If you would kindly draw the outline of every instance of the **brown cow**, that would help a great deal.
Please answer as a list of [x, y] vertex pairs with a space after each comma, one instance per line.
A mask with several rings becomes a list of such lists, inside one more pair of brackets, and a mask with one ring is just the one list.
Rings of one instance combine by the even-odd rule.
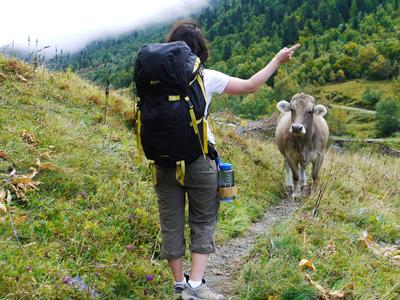
[[301, 190], [307, 186], [306, 169], [307, 164], [312, 163], [312, 175], [313, 183], [316, 183], [319, 171], [322, 165], [324, 157], [324, 150], [327, 144], [329, 132], [328, 125], [323, 117], [328, 110], [322, 105], [316, 105], [313, 97], [303, 93], [295, 94], [289, 104], [287, 101], [281, 101], [277, 104], [277, 108], [281, 111], [276, 130], [275, 137], [276, 143], [280, 151], [285, 158], [285, 181], [286, 189], [293, 193], [294, 196], [299, 196]]

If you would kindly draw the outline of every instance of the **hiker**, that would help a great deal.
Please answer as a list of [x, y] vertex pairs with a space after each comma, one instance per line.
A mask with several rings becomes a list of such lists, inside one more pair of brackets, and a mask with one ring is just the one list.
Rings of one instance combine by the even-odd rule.
[[[208, 108], [214, 94], [222, 94], [241, 95], [255, 92], [265, 83], [281, 64], [288, 62], [294, 53], [300, 45], [296, 45], [290, 48], [284, 48], [269, 62], [267, 66], [258, 72], [249, 79], [245, 80], [229, 76], [218, 71], [202, 68], [208, 57], [208, 43], [201, 30], [195, 22], [190, 20], [176, 22], [166, 39], [167, 43], [183, 41], [187, 44], [171, 44], [179, 48], [169, 53], [166, 64], [176, 60], [170, 59], [185, 47], [189, 46], [191, 51], [201, 60], [194, 64], [194, 70], [200, 69], [197, 80], [191, 81], [200, 86], [203, 91], [205, 103], [204, 112], [200, 119], [194, 118], [194, 112], [190, 112], [191, 120], [189, 130], [194, 131], [197, 124], [204, 124], [204, 130], [198, 129], [197, 134], [202, 150], [192, 159], [188, 159], [178, 162], [168, 165], [168, 160], [174, 153], [154, 158], [153, 175], [154, 185], [158, 200], [160, 221], [162, 236], [161, 258], [167, 259], [174, 278], [174, 293], [185, 299], [225, 299], [225, 297], [210, 290], [206, 285], [203, 277], [210, 253], [215, 252], [215, 231], [218, 219], [219, 203], [217, 192], [217, 167], [215, 161], [215, 139], [207, 123]], [[150, 147], [155, 148], [163, 143], [171, 143], [170, 147], [174, 146], [176, 137], [158, 138], [161, 130], [167, 130], [168, 125], [160, 125], [166, 117], [159, 117], [150, 122], [147, 120], [156, 114], [150, 111], [156, 104], [149, 104], [138, 107], [143, 111], [139, 121], [143, 118], [143, 128], [138, 130], [143, 143], [143, 149], [147, 158], [155, 156]], [[149, 73], [146, 81], [139, 78], [158, 60], [153, 58], [146, 60], [145, 54], [139, 53], [135, 69], [135, 78], [138, 94], [142, 101], [145, 89], [148, 93], [163, 91], [167, 90], [159, 80], [150, 80], [153, 76], [168, 77], [169, 73], [164, 70], [175, 70], [182, 67], [164, 67]], [[189, 213], [191, 266], [189, 275], [184, 274], [183, 265], [183, 257], [185, 253], [185, 240], [184, 236], [185, 220], [185, 200], [187, 192], [189, 202]], [[202, 105], [197, 103], [191, 104], [190, 97], [183, 98], [178, 93], [166, 96], [165, 110], [168, 104], [175, 106], [175, 110], [168, 115], [174, 114], [177, 109], [187, 101], [189, 108]], [[149, 46], [145, 52], [158, 51], [159, 47], [165, 52], [170, 48], [162, 46]], [[150, 132], [154, 126], [159, 126], [158, 131]], [[188, 118], [187, 107], [184, 115]], [[173, 78], [181, 77], [174, 74]], [[156, 102], [149, 97], [150, 101]], [[161, 108], [159, 114], [163, 113]]]

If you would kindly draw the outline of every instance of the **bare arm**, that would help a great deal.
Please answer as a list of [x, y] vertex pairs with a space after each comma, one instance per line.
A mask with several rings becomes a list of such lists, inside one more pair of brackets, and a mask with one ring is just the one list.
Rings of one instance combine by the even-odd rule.
[[276, 55], [265, 67], [255, 74], [249, 79], [246, 80], [234, 77], [230, 77], [227, 85], [224, 90], [224, 93], [234, 95], [241, 95], [255, 92], [267, 81], [280, 65], [286, 63], [291, 59], [293, 54], [300, 46], [298, 43], [290, 48], [284, 48], [279, 51]]

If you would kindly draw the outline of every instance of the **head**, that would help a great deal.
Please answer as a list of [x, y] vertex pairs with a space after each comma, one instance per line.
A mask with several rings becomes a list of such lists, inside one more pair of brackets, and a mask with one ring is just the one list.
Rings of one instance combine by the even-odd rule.
[[284, 100], [279, 102], [276, 107], [283, 113], [287, 112], [291, 112], [291, 125], [289, 131], [296, 135], [305, 135], [312, 130], [313, 121], [315, 116], [320, 116], [322, 117], [326, 114], [327, 110], [324, 105], [316, 105], [314, 97], [303, 93], [299, 93], [294, 95], [290, 103]]
[[169, 33], [166, 37], [166, 42], [184, 41], [191, 48], [192, 52], [198, 56], [203, 64], [205, 63], [208, 58], [209, 53], [208, 48], [208, 42], [204, 36], [200, 28], [194, 21], [190, 20], [186, 20], [184, 21], [180, 21], [175, 23]]

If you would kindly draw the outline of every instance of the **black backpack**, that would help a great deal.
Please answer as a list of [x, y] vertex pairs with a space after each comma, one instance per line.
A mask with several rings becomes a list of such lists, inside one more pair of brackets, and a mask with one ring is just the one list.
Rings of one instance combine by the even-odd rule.
[[178, 162], [191, 163], [201, 155], [205, 156], [208, 152], [207, 129], [207, 121], [204, 115], [206, 104], [203, 77], [203, 69], [199, 59], [184, 41], [170, 43], [150, 44], [141, 48], [136, 59], [134, 70], [134, 77], [137, 95], [140, 99], [138, 103], [137, 128], [137, 142], [140, 154], [141, 147], [147, 158], [159, 166], [175, 166]]

